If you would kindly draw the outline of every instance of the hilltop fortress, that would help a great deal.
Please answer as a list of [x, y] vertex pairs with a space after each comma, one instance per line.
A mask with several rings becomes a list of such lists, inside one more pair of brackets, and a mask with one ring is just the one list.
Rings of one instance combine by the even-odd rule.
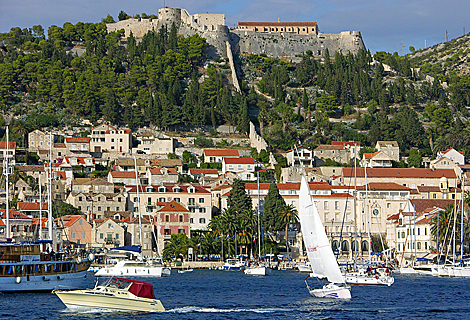
[[271, 57], [292, 57], [303, 54], [308, 50], [312, 51], [314, 55], [323, 55], [327, 48], [331, 55], [338, 51], [355, 53], [359, 50], [365, 48], [360, 31], [346, 31], [339, 34], [329, 34], [319, 33], [317, 22], [267, 22], [239, 22], [237, 27], [226, 27], [224, 14], [198, 14], [190, 15], [186, 9], [174, 8], [160, 8], [158, 12], [158, 19], [129, 19], [106, 25], [108, 32], [124, 29], [127, 38], [132, 31], [133, 36], [138, 39], [143, 37], [150, 30], [157, 30], [165, 24], [168, 28], [174, 23], [178, 29], [178, 33], [187, 36], [197, 34], [206, 39], [209, 45], [208, 53], [212, 56], [218, 55], [226, 58], [228, 47], [235, 53], [265, 54]]

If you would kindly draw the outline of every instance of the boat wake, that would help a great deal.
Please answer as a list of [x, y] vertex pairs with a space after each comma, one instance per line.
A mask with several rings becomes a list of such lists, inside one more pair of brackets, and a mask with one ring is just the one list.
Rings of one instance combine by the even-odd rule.
[[243, 308], [227, 309], [213, 308], [203, 307], [188, 306], [167, 310], [165, 312], [182, 314], [187, 313], [234, 313], [238, 312], [245, 313], [273, 313], [277, 312], [290, 311], [289, 309], [271, 308], [255, 308], [247, 309]]

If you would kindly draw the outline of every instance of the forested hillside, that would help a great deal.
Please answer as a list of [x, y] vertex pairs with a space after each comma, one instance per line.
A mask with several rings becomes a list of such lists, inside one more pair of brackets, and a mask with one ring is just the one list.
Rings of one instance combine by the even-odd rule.
[[[304, 56], [293, 59], [278, 59], [258, 55], [236, 56], [242, 92], [236, 92], [230, 84], [227, 64], [223, 57], [210, 62], [204, 54], [206, 42], [203, 38], [196, 36], [186, 38], [178, 35], [175, 26], [149, 32], [141, 41], [130, 37], [124, 40], [121, 32], [107, 33], [105, 22], [95, 23], [65, 23], [62, 27], [50, 26], [47, 39], [41, 26], [35, 26], [30, 29], [13, 28], [9, 33], [0, 34], [0, 106], [5, 117], [13, 117], [13, 136], [21, 146], [25, 132], [41, 127], [73, 124], [83, 118], [95, 123], [99, 118], [114, 124], [134, 128], [151, 125], [170, 131], [182, 125], [193, 128], [226, 124], [237, 126], [240, 133], [247, 133], [249, 120], [257, 124], [274, 152], [287, 150], [300, 141], [309, 147], [340, 140], [357, 140], [364, 146], [373, 147], [377, 140], [397, 140], [403, 153], [411, 155], [410, 160], [397, 165], [419, 166], [421, 156], [433, 156], [438, 151], [452, 146], [470, 156], [470, 132], [467, 119], [470, 100], [470, 82], [465, 67], [467, 63], [466, 37], [438, 46], [406, 56], [381, 52], [374, 54], [363, 50], [356, 55], [339, 53], [317, 57], [307, 49]], [[452, 64], [457, 58], [460, 72]], [[431, 63], [440, 60], [439, 68]], [[76, 55], [80, 48], [84, 54]]]

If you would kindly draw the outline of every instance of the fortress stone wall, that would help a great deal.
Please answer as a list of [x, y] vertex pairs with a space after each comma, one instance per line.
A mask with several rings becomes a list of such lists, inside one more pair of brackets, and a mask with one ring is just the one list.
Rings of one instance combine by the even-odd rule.
[[227, 57], [227, 47], [226, 43], [228, 40], [234, 53], [242, 53], [265, 54], [271, 57], [293, 57], [304, 53], [309, 49], [316, 55], [323, 55], [327, 48], [332, 56], [337, 51], [356, 53], [360, 49], [365, 48], [360, 31], [346, 31], [339, 34], [294, 34], [286, 32], [258, 32], [237, 27], [229, 28], [225, 25], [225, 14], [198, 14], [190, 15], [186, 9], [174, 8], [160, 8], [158, 12], [158, 19], [129, 19], [106, 25], [109, 32], [123, 29], [127, 38], [132, 31], [135, 38], [142, 38], [148, 31], [157, 30], [164, 25], [170, 27], [173, 23], [178, 27], [178, 32], [184, 36], [189, 36], [197, 34], [206, 39], [209, 45], [207, 53], [213, 57], [217, 56]]

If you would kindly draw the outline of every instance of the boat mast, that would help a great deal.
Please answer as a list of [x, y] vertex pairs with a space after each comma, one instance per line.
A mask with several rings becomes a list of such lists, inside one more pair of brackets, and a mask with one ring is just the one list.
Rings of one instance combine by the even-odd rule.
[[461, 200], [461, 243], [460, 245], [461, 257], [460, 261], [462, 266], [463, 266], [463, 247], [464, 233], [463, 229], [464, 225], [463, 226], [464, 216], [464, 205], [465, 205], [464, 201], [465, 195], [464, 191], [465, 179], [465, 175], [463, 172], [462, 177], [462, 183], [461, 187], [462, 191]]
[[354, 255], [354, 269], [356, 269], [356, 262], [357, 242], [357, 214], [356, 210], [357, 192], [357, 156], [356, 158], [357, 143], [355, 143], [354, 146], [354, 223], [355, 241], [354, 243], [355, 245], [353, 253]]
[[141, 250], [141, 259], [143, 258], [142, 255], [143, 242], [142, 239], [142, 233], [141, 208], [140, 202], [139, 187], [138, 173], [137, 168], [137, 163], [136, 158], [134, 155], [135, 173], [136, 179], [137, 195], [138, 203], [139, 221], [139, 227], [140, 231], [139, 234]]
[[367, 163], [365, 163], [365, 169], [364, 167], [365, 177], [365, 184], [366, 190], [365, 188], [366, 194], [366, 214], [367, 224], [368, 242], [368, 249], [369, 259], [369, 263], [371, 263], [371, 242], [370, 225], [369, 206], [368, 190], [367, 173]]
[[456, 197], [457, 193], [457, 178], [456, 181], [456, 187], [454, 193], [454, 218], [453, 225], [454, 223], [453, 230], [453, 262], [455, 266], [456, 250], [456, 228], [457, 210], [457, 201]]
[[41, 178], [41, 174], [39, 174], [39, 201], [40, 205], [39, 212], [39, 240], [42, 240], [42, 193]]
[[260, 212], [260, 195], [259, 176], [259, 170], [257, 173], [257, 183], [258, 201], [258, 224], [258, 256], [260, 262], [261, 260], [261, 231]]
[[[48, 230], [49, 238], [52, 242], [53, 241], [53, 225], [52, 216], [53, 218], [52, 211], [52, 134], [50, 131], [50, 145], [49, 162], [49, 166], [48, 187]], [[52, 247], [52, 243], [51, 244], [51, 249]]]
[[6, 132], [6, 155], [4, 158], [4, 165], [3, 172], [6, 178], [6, 188], [5, 186], [6, 193], [6, 209], [5, 213], [6, 217], [6, 239], [10, 239], [10, 231], [9, 210], [9, 173], [10, 175], [9, 168], [9, 128], [7, 125]]

